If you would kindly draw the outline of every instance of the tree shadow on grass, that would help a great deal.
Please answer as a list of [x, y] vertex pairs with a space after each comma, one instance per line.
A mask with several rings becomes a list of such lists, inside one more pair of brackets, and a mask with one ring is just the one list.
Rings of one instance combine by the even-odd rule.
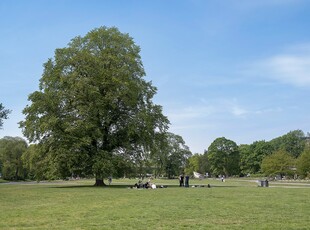
[[[51, 188], [59, 188], [63, 189], [82, 188], [80, 189], [87, 188], [106, 189], [122, 189], [127, 188], [132, 189], [130, 188], [134, 189], [134, 185], [128, 184], [112, 184], [110, 185], [103, 186], [85, 185], [67, 185], [51, 186]], [[164, 186], [165, 188], [169, 188], [173, 187], [176, 188], [180, 186], [176, 185], [163, 185], [161, 185], [163, 184], [157, 185], [159, 189], [160, 187], [158, 186]]]
[[53, 186], [52, 188], [71, 189], [69, 188], [96, 188], [101, 189], [118, 188], [125, 188], [130, 186], [126, 185], [110, 185], [102, 186], [86, 185], [63, 185], [59, 186]]
[[[53, 186], [50, 188], [67, 189], [91, 189], [89, 188], [96, 189], [102, 189], [106, 190], [115, 189], [138, 189], [132, 186], [134, 185], [124, 184], [117, 184], [115, 185], [100, 186], [88, 185], [69, 185]], [[210, 185], [210, 187], [205, 186], [201, 186], [193, 187], [192, 186], [186, 187], [180, 187], [177, 185], [164, 185], [164, 188], [179, 188], [180, 190], [185, 189], [218, 189], [233, 188], [242, 187], [244, 186], [228, 185]], [[158, 189], [162, 189], [159, 187], [160, 185], [156, 188]], [[141, 189], [146, 189], [144, 188], [138, 188]]]

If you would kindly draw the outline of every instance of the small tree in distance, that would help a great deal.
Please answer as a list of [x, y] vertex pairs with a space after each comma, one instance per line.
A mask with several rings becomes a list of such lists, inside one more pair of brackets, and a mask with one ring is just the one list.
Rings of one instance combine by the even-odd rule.
[[224, 175], [229, 176], [234, 175], [238, 175], [240, 171], [239, 166], [240, 157], [237, 144], [231, 140], [224, 138], [226, 137], [220, 137], [222, 138], [218, 138], [212, 142], [208, 149], [208, 154], [207, 154], [211, 172], [214, 175]]
[[294, 169], [296, 160], [288, 153], [285, 150], [281, 149], [263, 159], [261, 167], [263, 173], [267, 176], [272, 176], [279, 175], [282, 177], [286, 175], [292, 176], [294, 173], [293, 169]]
[[0, 172], [2, 173], [2, 177], [7, 180], [14, 180], [25, 179], [26, 177], [26, 171], [23, 164], [22, 157], [23, 153], [27, 150], [27, 144], [25, 140], [19, 137], [9, 137], [7, 136], [1, 139], [0, 140]]
[[310, 178], [310, 149], [308, 146], [304, 151], [299, 157], [296, 162], [297, 170], [298, 175], [302, 178]]

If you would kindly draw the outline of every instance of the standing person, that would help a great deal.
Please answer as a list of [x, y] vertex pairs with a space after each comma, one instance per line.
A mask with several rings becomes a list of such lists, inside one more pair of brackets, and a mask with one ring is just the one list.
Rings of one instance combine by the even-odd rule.
[[111, 175], [108, 179], [109, 185], [112, 183], [112, 177]]
[[184, 185], [184, 177], [182, 173], [179, 177], [179, 181], [180, 185], [178, 186], [183, 187]]
[[187, 174], [185, 177], [185, 187], [189, 187], [189, 176]]

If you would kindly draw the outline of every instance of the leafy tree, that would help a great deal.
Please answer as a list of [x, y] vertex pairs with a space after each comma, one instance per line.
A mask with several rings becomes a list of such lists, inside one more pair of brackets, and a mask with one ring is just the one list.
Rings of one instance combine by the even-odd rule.
[[272, 145], [268, 142], [264, 141], [257, 141], [249, 145], [240, 145], [239, 148], [241, 160], [240, 165], [241, 170], [243, 174], [253, 173], [257, 173], [260, 172], [261, 166], [262, 161], [264, 157], [269, 155], [273, 153], [274, 149]]
[[129, 178], [134, 177], [136, 177], [137, 174], [135, 170], [135, 166], [134, 164], [127, 155], [117, 155], [119, 156], [115, 156], [113, 161], [114, 173], [111, 175], [116, 178], [125, 177]]
[[261, 168], [264, 174], [268, 176], [280, 175], [281, 177], [285, 175], [292, 175], [294, 174], [293, 169], [295, 165], [295, 159], [288, 153], [284, 150], [279, 150], [274, 153], [264, 158], [262, 162]]
[[0, 157], [1, 167], [0, 169], [2, 173], [3, 178], [8, 180], [12, 180], [25, 179], [26, 175], [26, 172], [24, 166], [23, 168], [22, 155], [26, 150], [27, 149], [27, 145], [26, 141], [21, 138], [17, 137], [5, 137], [1, 139], [0, 140]]
[[241, 173], [245, 174], [252, 173], [251, 171], [251, 167], [250, 166], [249, 161], [251, 161], [251, 157], [250, 156], [252, 151], [251, 149], [251, 145], [246, 144], [242, 144], [239, 146], [240, 160], [240, 167]]
[[295, 131], [290, 131], [290, 132], [280, 137], [274, 139], [270, 141], [270, 144], [274, 146], [272, 147], [276, 150], [283, 149], [290, 154], [295, 158], [297, 158], [303, 151], [305, 147], [306, 140], [305, 135], [302, 130], [293, 130]]
[[309, 177], [310, 177], [310, 147], [306, 148], [302, 154], [298, 157], [296, 165], [297, 166], [297, 170], [298, 176], [299, 174], [302, 178]]
[[192, 156], [188, 158], [188, 162], [186, 167], [185, 169], [185, 173], [188, 175], [192, 175], [194, 171], [197, 172], [204, 174], [207, 172], [209, 172], [207, 153], [207, 151], [206, 150], [204, 154], [201, 154], [197, 153]]
[[38, 144], [31, 144], [23, 154], [22, 157], [23, 164], [24, 166], [27, 170], [29, 179], [36, 179], [37, 181], [49, 179], [56, 179], [61, 178], [61, 173], [58, 173], [57, 170], [56, 166], [51, 158], [51, 154], [46, 156], [42, 151], [43, 151], [42, 147], [41, 149]]
[[205, 149], [204, 154], [201, 155], [200, 159], [199, 172], [202, 173], [210, 172], [210, 167], [208, 159], [208, 151], [206, 150]]
[[166, 174], [168, 178], [173, 178], [173, 176], [183, 173], [188, 159], [192, 154], [189, 149], [189, 148], [185, 143], [185, 142], [181, 136], [171, 133], [167, 133], [167, 146], [165, 150], [166, 152], [166, 165], [165, 163]]
[[154, 144], [152, 148], [150, 159], [152, 163], [151, 163], [153, 167], [153, 171], [155, 178], [160, 176], [161, 175], [163, 176], [166, 172], [166, 166], [168, 162], [169, 148], [170, 144], [169, 143], [170, 138], [168, 137], [172, 134], [168, 133], [160, 133], [162, 134], [157, 134], [154, 138]]
[[225, 137], [220, 137], [222, 138], [218, 138], [212, 142], [208, 149], [208, 158], [211, 172], [216, 175], [224, 175], [228, 176], [233, 175], [238, 175], [240, 170], [239, 169], [239, 162], [240, 158], [237, 144], [231, 140], [226, 139]]
[[135, 177], [138, 176], [142, 178], [143, 178], [146, 176], [147, 172], [149, 172], [151, 171], [150, 158], [150, 151], [144, 151], [144, 149], [139, 147], [136, 147], [132, 152], [130, 155], [133, 163], [133, 166]]
[[44, 72], [39, 85], [39, 90], [32, 93], [29, 97], [30, 104], [22, 111], [26, 116], [25, 120], [20, 123], [24, 134], [30, 142], [38, 143], [40, 158], [53, 165], [45, 168], [52, 168], [63, 177], [74, 174], [82, 174], [96, 177], [96, 185], [103, 185], [103, 179], [114, 173], [116, 169], [113, 162], [117, 161], [117, 157], [126, 155], [133, 159], [138, 156], [149, 154], [153, 143], [153, 139], [156, 134], [166, 132], [169, 122], [167, 118], [163, 116], [161, 106], [154, 104], [152, 99], [156, 92], [156, 88], [142, 78], [145, 74], [139, 53], [140, 49], [129, 35], [121, 33], [117, 28], [100, 27], [91, 31], [86, 36], [73, 38], [66, 48], [56, 49], [54, 59], [49, 59], [44, 65]]
[[8, 115], [11, 111], [7, 109], [5, 109], [5, 108], [2, 104], [1, 102], [0, 105], [0, 129], [2, 128], [3, 124], [3, 119], [8, 119]]
[[201, 155], [197, 154], [195, 154], [188, 159], [188, 163], [185, 169], [185, 173], [188, 175], [192, 175], [194, 171], [196, 172], [200, 172], [200, 165], [201, 159]]

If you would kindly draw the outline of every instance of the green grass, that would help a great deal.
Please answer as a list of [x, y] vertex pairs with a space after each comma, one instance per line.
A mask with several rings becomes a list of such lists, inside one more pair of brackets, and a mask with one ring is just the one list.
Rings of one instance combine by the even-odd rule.
[[4, 183], [9, 182], [0, 178], [0, 183]]
[[128, 185], [134, 184], [137, 180], [113, 180], [113, 186], [101, 188], [91, 186], [95, 182], [86, 180], [51, 183], [0, 184], [0, 229], [309, 229], [310, 201], [310, 183], [297, 186], [282, 185], [270, 183], [270, 188], [261, 188], [254, 182], [235, 179], [228, 180], [224, 183], [213, 179], [199, 181], [191, 180], [190, 184], [211, 184], [212, 187], [179, 188], [176, 180], [156, 180], [156, 184], [166, 184], [169, 188], [152, 190], [142, 189], [128, 189]]

